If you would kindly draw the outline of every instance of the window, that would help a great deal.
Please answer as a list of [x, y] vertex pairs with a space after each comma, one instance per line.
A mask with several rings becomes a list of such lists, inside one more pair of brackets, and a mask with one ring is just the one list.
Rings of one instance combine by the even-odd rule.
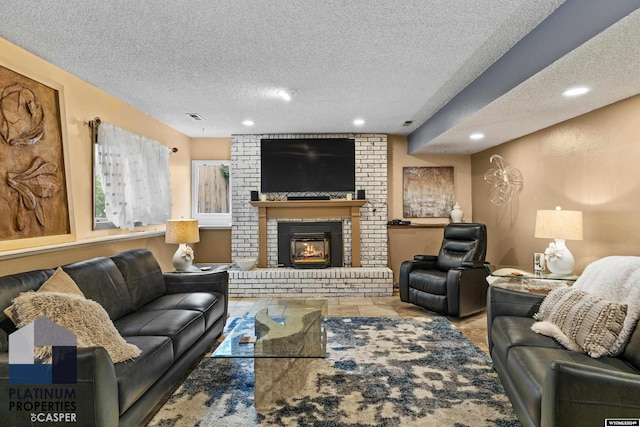
[[171, 214], [171, 197], [169, 171], [169, 149], [156, 141], [132, 133], [107, 123], [101, 123], [97, 131], [97, 141], [94, 148], [94, 229], [113, 228], [123, 228], [132, 229], [137, 225], [164, 224]]
[[204, 161], [198, 160], [192, 162], [192, 218], [198, 219], [200, 226], [230, 227], [232, 223], [231, 211], [230, 168], [231, 160], [216, 161], [210, 160]]

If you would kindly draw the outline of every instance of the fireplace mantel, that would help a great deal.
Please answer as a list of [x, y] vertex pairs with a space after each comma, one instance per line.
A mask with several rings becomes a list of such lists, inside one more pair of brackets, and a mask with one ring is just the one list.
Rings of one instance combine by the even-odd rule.
[[259, 246], [258, 267], [267, 268], [267, 219], [272, 218], [351, 218], [352, 252], [352, 267], [361, 267], [360, 250], [360, 208], [368, 201], [364, 200], [354, 200], [338, 199], [336, 200], [306, 200], [284, 201], [254, 201], [248, 202], [253, 206], [258, 208], [258, 240]]

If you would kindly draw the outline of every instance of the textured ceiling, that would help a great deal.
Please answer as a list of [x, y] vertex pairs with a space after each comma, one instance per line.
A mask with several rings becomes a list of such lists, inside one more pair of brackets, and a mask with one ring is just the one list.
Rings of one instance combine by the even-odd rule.
[[[165, 1], [146, 2], [78, 0], [54, 0], [26, 1], [0, 0], [0, 36], [90, 83], [193, 138], [248, 133], [318, 133], [373, 132], [408, 134], [414, 131], [559, 7], [565, 1], [493, 0], [405, 0], [298, 1], [196, 0], [187, 2]], [[547, 119], [535, 121], [530, 116], [542, 113], [531, 106], [548, 80], [562, 88], [564, 75], [591, 54], [587, 47], [585, 53], [575, 52], [533, 77], [532, 83], [525, 82], [484, 109], [499, 114], [511, 113], [503, 126], [483, 110], [474, 112], [431, 141], [425, 141], [416, 152], [474, 152], [487, 147], [468, 144], [466, 131], [480, 125], [491, 126], [492, 134], [483, 144], [496, 144], [551, 124]], [[617, 34], [593, 43], [607, 62], [610, 43], [627, 45], [631, 36], [638, 43], [638, 17], [633, 15], [629, 24], [617, 23]], [[586, 111], [640, 92], [638, 85], [625, 85], [630, 87], [590, 104]], [[637, 62], [622, 61], [626, 81], [640, 59], [637, 50], [627, 49]], [[286, 103], [274, 95], [280, 88], [296, 91], [292, 100]], [[559, 101], [550, 105], [570, 117], [576, 114]], [[197, 113], [205, 120], [196, 122], [185, 113]], [[367, 122], [358, 128], [351, 122], [358, 117]], [[545, 92], [543, 108], [548, 110], [550, 94]], [[615, 49], [616, 61], [624, 55], [624, 49]], [[254, 120], [255, 126], [242, 126], [242, 120]], [[413, 120], [412, 126], [401, 126], [407, 120]], [[592, 73], [598, 78], [602, 71]]]

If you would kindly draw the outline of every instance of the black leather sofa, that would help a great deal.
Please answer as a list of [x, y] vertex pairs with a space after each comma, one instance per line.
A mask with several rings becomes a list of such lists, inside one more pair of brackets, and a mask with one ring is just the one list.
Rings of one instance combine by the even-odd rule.
[[[145, 249], [138, 249], [107, 257], [101, 257], [66, 265], [61, 267], [76, 283], [86, 297], [102, 305], [124, 339], [140, 348], [141, 355], [130, 361], [114, 364], [103, 347], [77, 348], [77, 384], [71, 386], [75, 391], [75, 425], [96, 426], [134, 426], [143, 425], [181, 382], [222, 331], [226, 322], [228, 305], [228, 277], [226, 272], [211, 274], [163, 274], [153, 254]], [[9, 380], [9, 358], [7, 338], [14, 324], [0, 311], [0, 322], [3, 327], [0, 333], [0, 397], [0, 418], [4, 425], [30, 425], [28, 411], [11, 410], [8, 403], [11, 386]], [[37, 289], [55, 272], [52, 268], [0, 277], [0, 310], [11, 305], [11, 300], [23, 292]], [[17, 398], [14, 391], [13, 400]]]
[[487, 305], [488, 345], [494, 366], [518, 417], [523, 426], [564, 427], [582, 427], [610, 425], [634, 425], [630, 424], [605, 424], [605, 419], [640, 419], [640, 327], [635, 329], [623, 352], [617, 357], [592, 358], [585, 354], [565, 349], [555, 339], [532, 332], [533, 318], [545, 296], [492, 287], [488, 290]]

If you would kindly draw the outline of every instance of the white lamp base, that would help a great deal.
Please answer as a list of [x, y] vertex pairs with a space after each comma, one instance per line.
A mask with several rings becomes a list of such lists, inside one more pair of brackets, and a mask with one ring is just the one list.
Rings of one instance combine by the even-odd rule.
[[564, 239], [555, 239], [555, 243], [551, 243], [545, 252], [545, 258], [547, 267], [551, 273], [560, 274], [572, 274], [575, 264], [575, 260], [573, 256], [566, 246]]
[[176, 271], [189, 271], [192, 265], [193, 256], [189, 255], [190, 256], [183, 256], [188, 249], [191, 249], [184, 243], [178, 245], [179, 246], [173, 257], [173, 265]]

